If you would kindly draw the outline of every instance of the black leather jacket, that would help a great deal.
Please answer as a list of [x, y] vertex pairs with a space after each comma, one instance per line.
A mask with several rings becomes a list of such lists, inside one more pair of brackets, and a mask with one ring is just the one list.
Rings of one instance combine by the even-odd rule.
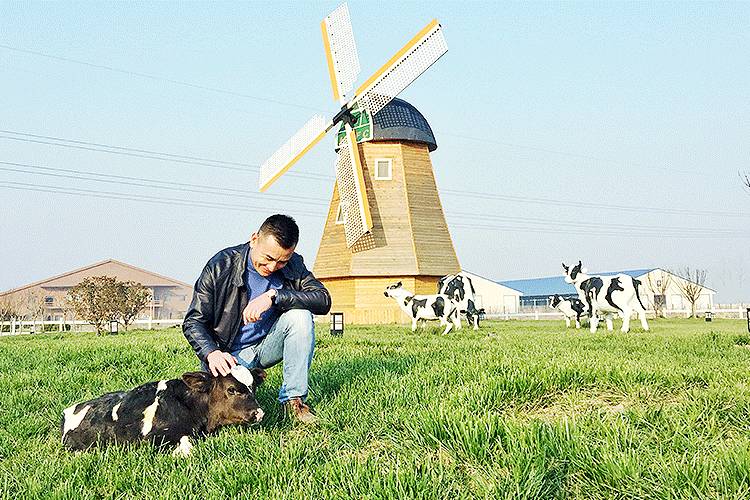
[[[248, 302], [244, 277], [250, 249], [249, 243], [240, 245], [222, 250], [209, 260], [195, 284], [193, 298], [183, 324], [183, 333], [201, 361], [205, 361], [208, 354], [217, 349], [224, 351], [229, 349], [240, 330], [242, 319], [242, 313]], [[285, 267], [281, 269], [283, 280], [282, 288], [277, 291], [273, 307], [282, 312], [293, 309], [306, 309], [317, 315], [327, 314], [331, 306], [330, 294], [305, 266], [301, 256], [295, 253]]]

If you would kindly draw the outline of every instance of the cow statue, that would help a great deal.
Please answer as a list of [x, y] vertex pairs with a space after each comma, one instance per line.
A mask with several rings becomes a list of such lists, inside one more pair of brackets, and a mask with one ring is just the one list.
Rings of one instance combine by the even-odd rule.
[[640, 300], [638, 288], [641, 282], [633, 277], [623, 274], [619, 274], [611, 276], [589, 276], [580, 261], [577, 265], [570, 267], [562, 263], [565, 274], [565, 281], [575, 287], [581, 300], [586, 303], [590, 316], [590, 329], [592, 333], [596, 331], [599, 319], [599, 312], [605, 316], [608, 331], [613, 330], [612, 321], [613, 314], [619, 314], [623, 319], [621, 332], [629, 332], [630, 320], [633, 311], [637, 314], [645, 331], [650, 330], [645, 315], [645, 308]]
[[64, 410], [61, 424], [62, 444], [70, 450], [84, 450], [97, 443], [106, 444], [111, 442], [126, 443], [141, 440], [149, 440], [159, 446], [169, 444], [176, 446], [172, 454], [176, 456], [188, 456], [192, 448], [191, 437], [197, 437], [229, 424], [243, 424], [260, 422], [264, 413], [260, 408], [255, 396], [256, 389], [267, 376], [261, 368], [248, 369], [240, 365], [235, 365], [228, 376], [213, 377], [209, 372], [190, 372], [183, 374], [181, 378], [148, 383], [126, 392], [112, 392], [91, 400], [75, 404]]
[[415, 331], [419, 320], [439, 320], [442, 327], [445, 326], [444, 335], [448, 333], [452, 328], [459, 329], [461, 328], [458, 305], [448, 296], [443, 294], [427, 295], [415, 295], [403, 288], [402, 283], [398, 283], [387, 287], [384, 292], [385, 296], [394, 299], [402, 310], [412, 319], [412, 331]]
[[460, 312], [465, 314], [468, 323], [473, 326], [473, 330], [478, 330], [480, 315], [484, 313], [484, 309], [476, 309], [475, 290], [470, 277], [464, 273], [459, 273], [445, 276], [438, 281], [437, 292], [448, 296], [458, 304]]
[[581, 317], [588, 314], [588, 310], [584, 302], [577, 298], [564, 298], [557, 294], [549, 297], [549, 303], [550, 307], [558, 310], [564, 315], [567, 329], [571, 326], [571, 321], [574, 317], [576, 329], [580, 329], [581, 325]]

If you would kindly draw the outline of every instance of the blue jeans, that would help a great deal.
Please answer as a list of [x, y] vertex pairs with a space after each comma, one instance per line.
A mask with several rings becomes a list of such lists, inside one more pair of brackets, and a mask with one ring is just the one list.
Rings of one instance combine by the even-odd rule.
[[308, 392], [308, 376], [313, 356], [315, 342], [313, 316], [311, 312], [301, 309], [293, 309], [282, 313], [272, 326], [267, 335], [256, 344], [252, 345], [231, 353], [240, 363], [248, 368], [260, 367], [265, 369], [283, 361], [283, 379], [278, 398], [281, 403], [295, 397], [306, 399]]

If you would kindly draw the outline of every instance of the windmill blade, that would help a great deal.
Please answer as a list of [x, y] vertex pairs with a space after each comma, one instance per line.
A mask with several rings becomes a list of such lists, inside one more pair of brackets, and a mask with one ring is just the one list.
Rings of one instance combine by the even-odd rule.
[[373, 116], [416, 79], [444, 54], [448, 51], [441, 25], [434, 19], [414, 37], [385, 64], [368, 79], [363, 85], [358, 88], [352, 101], [347, 107], [351, 108], [356, 103], [367, 109]]
[[259, 191], [264, 191], [282, 175], [322, 138], [334, 124], [320, 115], [315, 115], [261, 166], [259, 180]]
[[326, 17], [321, 23], [321, 28], [332, 87], [335, 100], [343, 104], [345, 100], [344, 96], [352, 89], [360, 71], [360, 66], [349, 13], [347, 4], [343, 3]]
[[361, 163], [355, 133], [347, 124], [347, 139], [340, 144], [336, 166], [337, 185], [344, 218], [344, 228], [347, 245], [350, 249], [361, 238], [372, 229], [372, 222]]

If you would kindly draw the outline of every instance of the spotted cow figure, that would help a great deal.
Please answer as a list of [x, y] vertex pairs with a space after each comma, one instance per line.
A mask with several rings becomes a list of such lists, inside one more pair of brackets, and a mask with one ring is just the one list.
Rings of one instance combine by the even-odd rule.
[[229, 424], [246, 424], [260, 422], [264, 414], [255, 397], [255, 390], [267, 376], [261, 368], [249, 369], [239, 365], [232, 368], [230, 375], [214, 377], [209, 372], [187, 372], [180, 379], [164, 380], [144, 384], [129, 391], [108, 393], [94, 399], [73, 405], [64, 410], [61, 426], [62, 444], [70, 450], [84, 450], [96, 444], [121, 443], [149, 440], [158, 445], [170, 444], [176, 446], [173, 455], [188, 456], [192, 448], [191, 438], [198, 437]]
[[445, 276], [438, 281], [438, 293], [446, 295], [450, 297], [458, 304], [460, 312], [465, 314], [468, 323], [473, 326], [473, 330], [478, 330], [480, 315], [484, 314], [484, 309], [477, 309], [476, 306], [475, 290], [470, 277], [464, 273], [459, 273]]
[[566, 327], [571, 327], [571, 319], [575, 318], [576, 329], [580, 329], [582, 316], [588, 315], [588, 309], [584, 302], [577, 298], [564, 298], [557, 294], [549, 297], [549, 306], [558, 310], [564, 315], [566, 323]]
[[580, 299], [586, 303], [590, 316], [590, 332], [595, 332], [597, 328], [600, 314], [605, 315], [608, 331], [613, 329], [612, 320], [613, 314], [618, 314], [624, 319], [621, 331], [628, 332], [632, 313], [637, 314], [645, 331], [650, 330], [645, 315], [645, 308], [641, 301], [638, 288], [641, 282], [633, 277], [623, 274], [608, 276], [589, 276], [580, 261], [577, 265], [570, 267], [562, 263], [565, 273], [565, 281], [575, 286]]
[[459, 329], [461, 328], [458, 305], [449, 297], [443, 294], [427, 295], [415, 295], [403, 288], [402, 283], [398, 283], [387, 287], [384, 292], [384, 296], [392, 298], [397, 302], [399, 306], [412, 320], [412, 331], [415, 331], [419, 320], [439, 320], [441, 325], [446, 327], [443, 334], [447, 334], [452, 328]]

